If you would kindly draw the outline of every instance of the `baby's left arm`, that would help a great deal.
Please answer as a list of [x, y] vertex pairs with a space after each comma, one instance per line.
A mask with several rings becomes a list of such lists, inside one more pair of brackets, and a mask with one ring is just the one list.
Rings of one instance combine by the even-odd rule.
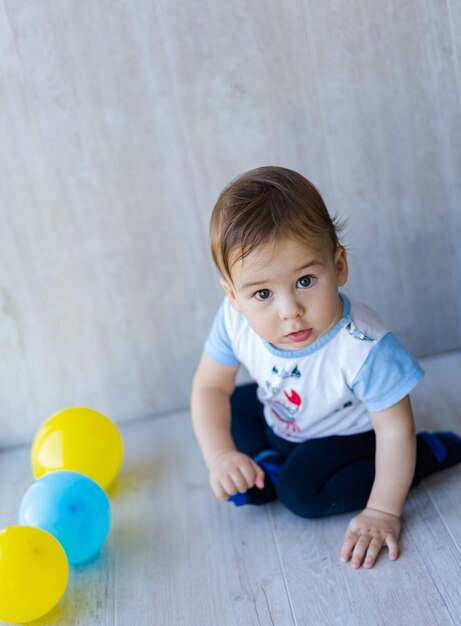
[[350, 559], [352, 567], [359, 568], [363, 561], [366, 568], [372, 568], [384, 543], [388, 546], [390, 559], [395, 560], [398, 555], [398, 540], [400, 532], [400, 517], [407, 494], [413, 478], [416, 459], [416, 439], [414, 422], [409, 395], [396, 404], [383, 411], [370, 414], [371, 420], [376, 436], [375, 478], [366, 509], [352, 519], [348, 526], [341, 551], [340, 560], [344, 563]]

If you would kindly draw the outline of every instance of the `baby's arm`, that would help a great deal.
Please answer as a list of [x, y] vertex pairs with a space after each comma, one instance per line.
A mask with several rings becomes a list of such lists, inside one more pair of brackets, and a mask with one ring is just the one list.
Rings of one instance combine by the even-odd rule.
[[407, 494], [413, 478], [416, 459], [416, 439], [414, 421], [409, 396], [405, 396], [400, 402], [385, 410], [371, 415], [371, 419], [376, 435], [376, 470], [374, 484], [365, 510], [351, 520], [347, 530], [340, 557], [343, 563], [352, 557], [351, 565], [359, 568], [365, 558], [364, 567], [369, 568], [373, 567], [381, 547], [386, 544], [389, 550], [389, 558], [394, 561], [398, 555], [398, 540], [400, 532], [400, 517]]
[[250, 457], [237, 451], [231, 435], [230, 425], [231, 421], [230, 403], [229, 398], [235, 386], [235, 382], [238, 366], [224, 366], [213, 360], [207, 353], [203, 353], [194, 378], [192, 389], [191, 407], [193, 427], [206, 464], [210, 472], [210, 482], [215, 495], [220, 499], [226, 500], [230, 496], [238, 492], [244, 492], [255, 485], [261, 489], [264, 485], [264, 472]]

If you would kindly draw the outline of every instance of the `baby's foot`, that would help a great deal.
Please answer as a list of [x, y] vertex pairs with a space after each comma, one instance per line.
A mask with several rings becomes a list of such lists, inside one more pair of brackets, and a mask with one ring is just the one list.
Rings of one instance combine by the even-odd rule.
[[416, 464], [415, 477], [419, 480], [427, 476], [455, 465], [461, 462], [461, 438], [456, 433], [450, 432], [436, 432], [432, 433], [422, 432], [417, 434], [417, 460]]

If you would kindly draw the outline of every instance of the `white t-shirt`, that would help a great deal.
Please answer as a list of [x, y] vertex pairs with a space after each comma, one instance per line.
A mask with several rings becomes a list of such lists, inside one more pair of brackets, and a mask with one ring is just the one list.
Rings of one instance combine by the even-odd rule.
[[341, 294], [344, 305], [342, 318], [328, 333], [306, 348], [294, 351], [281, 351], [260, 337], [252, 330], [243, 314], [235, 309], [226, 297], [218, 312], [205, 345], [205, 351], [215, 360], [224, 365], [244, 365], [258, 385], [258, 398], [263, 403], [266, 422], [279, 437], [295, 442], [334, 435], [351, 435], [372, 429], [369, 412], [379, 412], [393, 405], [409, 393], [424, 376], [423, 370], [370, 308]]

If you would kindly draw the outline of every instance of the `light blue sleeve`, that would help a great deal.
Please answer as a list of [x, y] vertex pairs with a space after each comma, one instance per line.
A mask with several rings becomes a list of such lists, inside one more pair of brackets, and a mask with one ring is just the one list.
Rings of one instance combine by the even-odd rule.
[[224, 303], [223, 303], [217, 313], [212, 326], [211, 330], [205, 343], [205, 350], [209, 356], [222, 365], [231, 366], [239, 365], [240, 363], [236, 357], [233, 350], [231, 341], [225, 324], [224, 315]]
[[363, 401], [369, 412], [378, 412], [388, 408], [402, 399], [424, 378], [424, 372], [414, 359], [400, 343], [392, 333], [387, 333], [371, 350], [352, 384], [352, 390], [359, 399]]

